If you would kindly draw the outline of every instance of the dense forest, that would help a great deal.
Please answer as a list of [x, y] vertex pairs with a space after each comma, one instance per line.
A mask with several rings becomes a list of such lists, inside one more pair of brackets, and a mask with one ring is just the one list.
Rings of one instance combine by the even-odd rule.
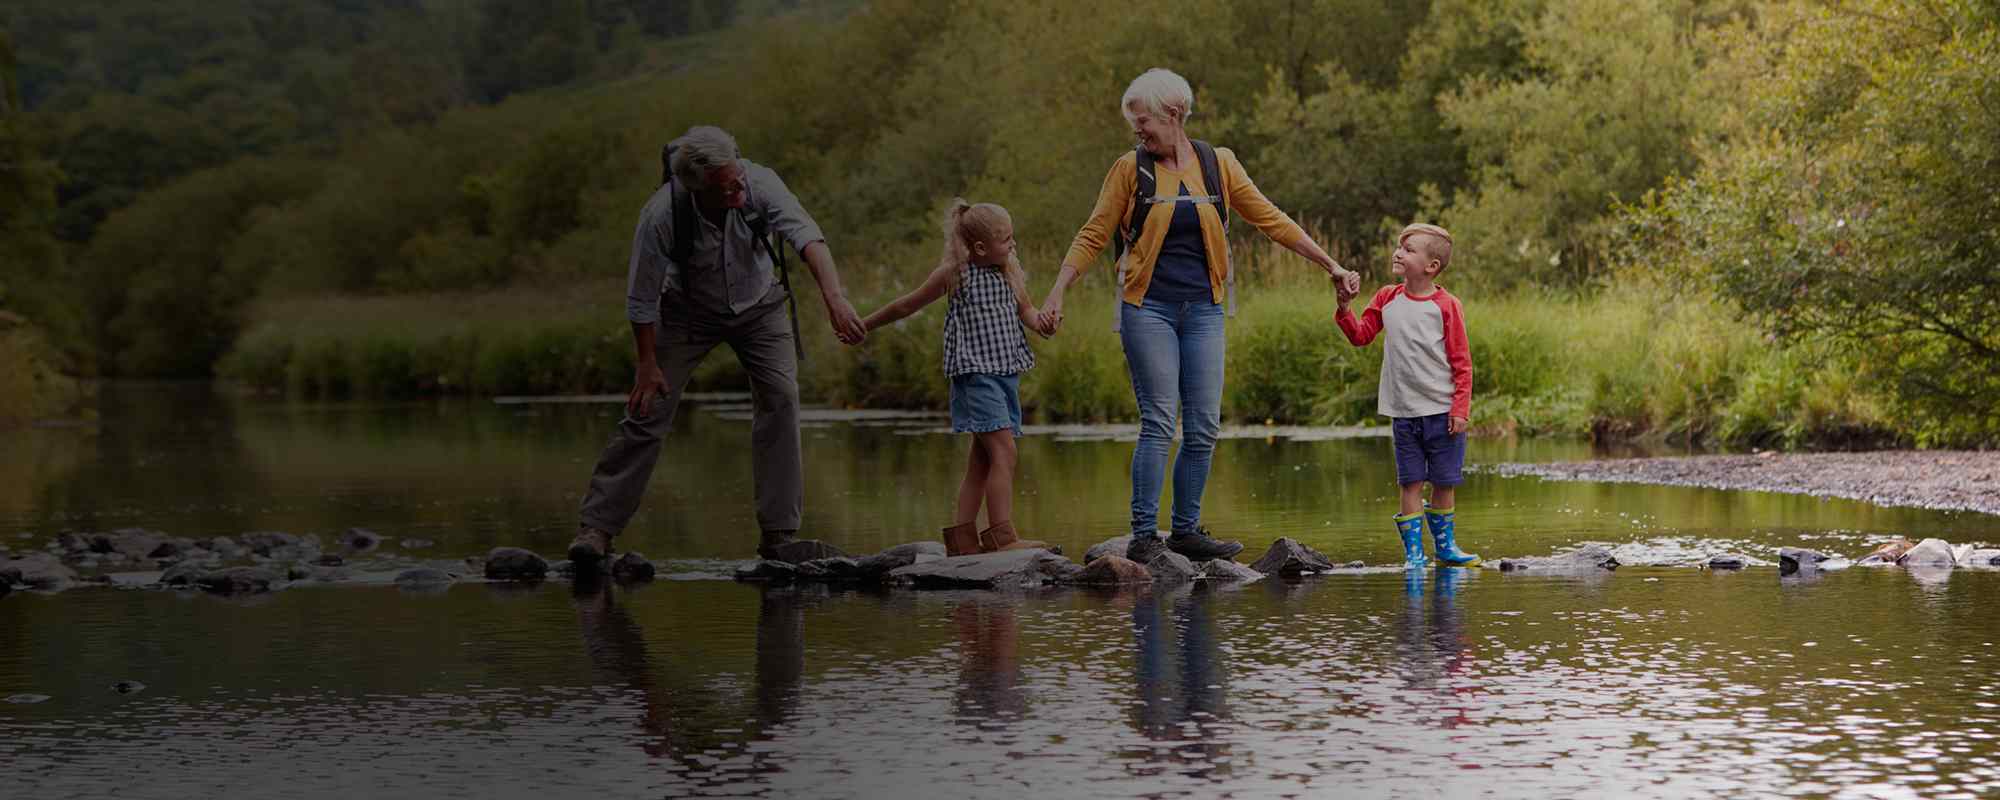
[[[1765, 2], [1754, 0], [1263, 0], [1153, 4], [856, 2], [519, 2], [512, 0], [105, 2], [87, 8], [30, 0], [6, 10], [0, 290], [0, 353], [55, 387], [67, 376], [227, 376], [295, 391], [346, 393], [609, 389], [630, 378], [617, 292], [634, 212], [658, 179], [658, 145], [695, 122], [730, 127], [750, 157], [778, 169], [823, 223], [858, 305], [893, 294], [931, 254], [937, 209], [956, 194], [1011, 208], [1033, 273], [1048, 268], [1086, 213], [1107, 166], [1131, 141], [1115, 105], [1126, 81], [1149, 66], [1171, 66], [1197, 87], [1193, 134], [1236, 149], [1261, 187], [1343, 260], [1381, 281], [1386, 234], [1415, 218], [1449, 226], [1461, 244], [1450, 282], [1466, 298], [1488, 421], [1501, 427], [1799, 445], [1888, 440], [1924, 445], [2000, 443], [2000, 326], [1990, 316], [2000, 265], [2000, 7], [1980, 0]], [[1298, 263], [1246, 246], [1246, 309], [1233, 334], [1231, 416], [1345, 423], [1367, 417], [1368, 355], [1336, 350], [1320, 326], [1332, 307]], [[922, 317], [852, 353], [813, 340], [807, 389], [822, 402], [927, 403], [937, 392]], [[1048, 417], [1115, 417], [1130, 399], [1100, 340], [1065, 332], [1023, 398]]]

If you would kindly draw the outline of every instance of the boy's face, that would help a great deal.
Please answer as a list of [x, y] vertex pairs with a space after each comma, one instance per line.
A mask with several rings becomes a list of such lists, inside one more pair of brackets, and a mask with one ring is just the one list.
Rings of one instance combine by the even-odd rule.
[[1418, 276], [1425, 277], [1434, 277], [1438, 270], [1438, 262], [1428, 255], [1429, 239], [1434, 238], [1431, 234], [1419, 232], [1403, 237], [1392, 256], [1392, 271], [1396, 276], [1406, 278]]
[[1002, 222], [995, 232], [993, 239], [989, 241], [975, 242], [973, 246], [973, 255], [984, 264], [1002, 264], [1015, 252], [1016, 244], [1011, 223]]

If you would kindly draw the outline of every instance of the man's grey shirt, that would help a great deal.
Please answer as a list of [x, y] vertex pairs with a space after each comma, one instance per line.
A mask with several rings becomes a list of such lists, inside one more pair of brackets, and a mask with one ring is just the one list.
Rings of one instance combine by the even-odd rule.
[[[770, 253], [756, 243], [742, 213], [727, 214], [722, 228], [712, 224], [698, 209], [694, 215], [698, 223], [687, 264], [674, 264], [670, 257], [674, 237], [684, 233], [675, 230], [671, 185], [663, 185], [646, 203], [636, 227], [629, 268], [627, 311], [630, 322], [643, 324], [659, 322], [662, 290], [682, 294], [694, 307], [717, 313], [735, 314], [782, 297], [782, 288], [777, 282]], [[789, 245], [796, 253], [824, 237], [819, 227], [776, 173], [746, 159], [741, 159], [749, 189], [745, 211], [761, 211], [778, 247]]]

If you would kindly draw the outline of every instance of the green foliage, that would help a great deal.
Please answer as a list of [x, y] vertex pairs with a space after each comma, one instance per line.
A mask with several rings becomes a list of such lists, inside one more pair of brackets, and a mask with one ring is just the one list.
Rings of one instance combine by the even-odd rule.
[[1835, 344], [1871, 384], [1889, 389], [1900, 423], [1923, 444], [2000, 444], [2000, 320], [1991, 312], [2000, 302], [2000, 198], [1992, 179], [2000, 166], [2000, 22], [1990, 4], [1955, 2], [1920, 8], [1892, 2], [1868, 2], [1831, 9], [1789, 3], [1771, 7], [1757, 25], [1734, 31], [1733, 60], [1718, 65], [1711, 80], [1724, 83], [1753, 70], [1768, 77], [1741, 87], [1747, 113], [1701, 147], [1701, 169], [1630, 213], [1634, 262], [1655, 261], [1676, 276], [1734, 301], [1758, 323], [1788, 340]]

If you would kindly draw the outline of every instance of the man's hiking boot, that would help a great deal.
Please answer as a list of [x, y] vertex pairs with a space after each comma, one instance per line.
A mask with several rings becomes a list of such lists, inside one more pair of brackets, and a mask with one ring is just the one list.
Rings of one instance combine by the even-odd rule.
[[1168, 549], [1166, 542], [1156, 534], [1134, 534], [1124, 555], [1126, 559], [1141, 565], [1149, 564], [1152, 559]]
[[942, 529], [942, 538], [947, 550], [947, 556], [953, 557], [981, 553], [981, 538], [977, 530], [976, 521], [962, 523]]
[[846, 553], [819, 540], [797, 539], [795, 531], [765, 531], [762, 535], [761, 543], [757, 551], [759, 557], [766, 560], [780, 561], [793, 564], [824, 558], [845, 557]]
[[612, 535], [587, 525], [581, 525], [566, 554], [579, 573], [584, 572], [586, 568], [594, 568], [606, 560], [612, 551]]
[[1197, 527], [1193, 532], [1175, 532], [1166, 541], [1166, 547], [1192, 561], [1223, 560], [1230, 560], [1244, 548], [1240, 542], [1227, 542], [1214, 539], [1205, 528]]
[[979, 547], [982, 552], [993, 552], [1007, 550], [1032, 549], [1044, 549], [1056, 554], [1062, 554], [1061, 547], [1036, 540], [1023, 540], [1019, 538], [1010, 521], [1001, 521], [979, 534]]

